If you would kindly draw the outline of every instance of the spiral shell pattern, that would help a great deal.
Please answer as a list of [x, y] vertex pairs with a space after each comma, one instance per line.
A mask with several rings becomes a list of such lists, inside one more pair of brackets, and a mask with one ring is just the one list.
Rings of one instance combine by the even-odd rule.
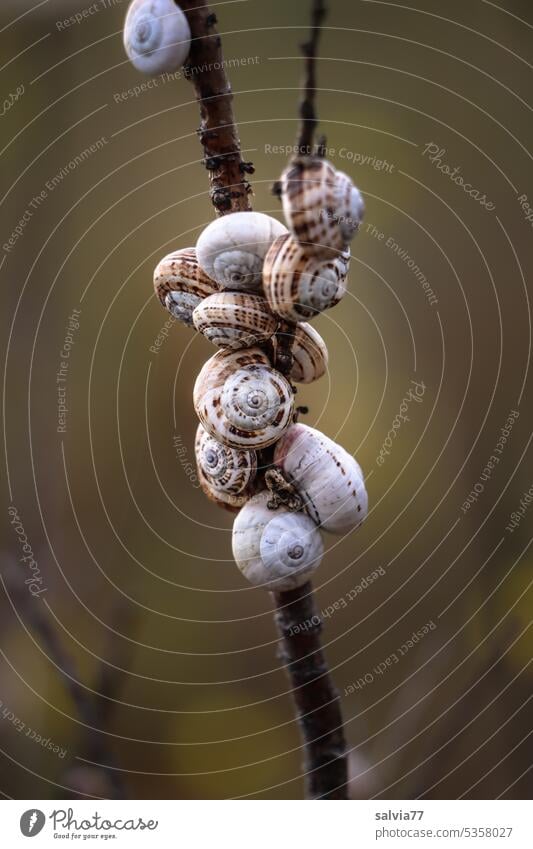
[[193, 311], [203, 299], [208, 297], [218, 291], [219, 286], [203, 272], [198, 263], [195, 248], [187, 248], [170, 253], [161, 260], [154, 271], [154, 289], [162, 305], [177, 319], [190, 326], [193, 326]]
[[323, 554], [323, 545], [320, 533], [311, 519], [303, 513], [292, 513], [282, 506], [275, 511], [268, 509], [269, 494], [263, 491], [252, 498], [241, 510], [234, 522], [232, 538], [233, 555], [240, 570], [252, 585], [275, 591], [286, 591], [303, 585], [320, 564]]
[[265, 299], [260, 296], [241, 292], [224, 291], [211, 295], [199, 304], [194, 311], [193, 320], [196, 329], [217, 346], [235, 349], [250, 347], [267, 340], [275, 333], [278, 321], [269, 308]]
[[304, 501], [306, 511], [316, 524], [327, 531], [340, 534], [353, 530], [367, 517], [368, 499], [361, 468], [354, 458], [342, 447], [317, 430], [302, 424], [293, 424], [275, 447], [274, 462], [294, 485]]
[[259, 212], [236, 212], [221, 217], [210, 223], [201, 234], [197, 243], [198, 261], [208, 276], [215, 280], [221, 288], [242, 291], [259, 292], [261, 287], [264, 258], [270, 246], [276, 237], [287, 232], [286, 228], [274, 218]]
[[339, 172], [327, 161], [316, 157], [311, 157], [292, 164], [282, 173], [281, 184], [282, 201], [284, 213], [289, 229], [298, 243], [303, 247], [307, 255], [334, 256], [346, 250], [361, 222], [364, 210], [364, 205], [360, 194], [346, 174]]
[[349, 265], [349, 253], [345, 252], [334, 257], [324, 259], [313, 255], [309, 256], [299, 243], [291, 235], [278, 237], [266, 255], [263, 273], [263, 285], [266, 298], [272, 311], [278, 315], [292, 322], [304, 321], [336, 305], [346, 293], [346, 281]]
[[124, 27], [124, 46], [128, 57], [136, 69], [146, 74], [153, 75], [175, 71], [184, 64], [190, 50], [191, 34], [187, 19], [181, 8], [172, 0], [133, 0], [128, 9]]
[[201, 422], [210, 435], [228, 447], [255, 449], [263, 448], [276, 442], [292, 422], [294, 408], [294, 395], [290, 384], [281, 374], [271, 367], [268, 358], [259, 348], [250, 348], [242, 351], [220, 350], [204, 365], [196, 381], [193, 394], [195, 410]]
[[253, 494], [257, 471], [257, 456], [255, 451], [230, 448], [222, 444], [209, 435], [202, 425], [198, 426], [195, 443], [195, 453], [199, 478], [202, 488], [209, 498], [221, 505], [229, 508], [238, 509], [244, 505]]

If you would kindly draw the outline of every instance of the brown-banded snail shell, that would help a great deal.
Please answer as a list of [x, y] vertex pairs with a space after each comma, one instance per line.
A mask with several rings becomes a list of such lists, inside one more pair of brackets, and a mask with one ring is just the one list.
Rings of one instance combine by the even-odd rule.
[[310, 157], [293, 163], [283, 172], [280, 185], [284, 214], [290, 231], [308, 255], [333, 256], [347, 249], [352, 238], [359, 227], [364, 213], [364, 205], [361, 195], [347, 175], [342, 172], [337, 172], [331, 163], [317, 157]]
[[236, 349], [250, 347], [267, 340], [276, 332], [278, 320], [271, 311], [265, 299], [260, 296], [242, 292], [223, 291], [209, 296], [196, 307], [193, 314], [193, 321], [196, 329], [217, 346]]
[[240, 570], [251, 584], [273, 591], [286, 591], [304, 584], [320, 564], [323, 554], [323, 545], [320, 533], [313, 521], [302, 512], [294, 513], [283, 507], [271, 511], [267, 505], [270, 497], [268, 493], [262, 492], [252, 498], [242, 509], [234, 521], [232, 540], [233, 555]]
[[218, 285], [203, 272], [198, 263], [195, 248], [185, 248], [166, 255], [159, 263], [154, 272], [154, 289], [162, 305], [177, 319], [190, 326], [193, 324], [193, 312], [196, 306], [205, 298], [213, 294], [219, 290]]
[[133, 0], [128, 9], [124, 27], [124, 45], [128, 57], [137, 70], [153, 76], [166, 72], [174, 72], [185, 63], [190, 50], [191, 38], [191, 31], [185, 14], [174, 0]]
[[293, 424], [275, 446], [274, 463], [294, 486], [304, 501], [305, 510], [317, 525], [330, 532], [340, 534], [349, 532], [358, 526], [366, 517], [368, 509], [368, 499], [361, 468], [354, 458], [339, 445], [317, 430], [302, 424]]
[[195, 445], [195, 453], [200, 482], [203, 490], [209, 497], [221, 506], [231, 509], [238, 509], [244, 505], [254, 493], [257, 473], [257, 456], [255, 451], [231, 448], [219, 442], [207, 433], [203, 426], [199, 425], [196, 436]]
[[236, 212], [221, 217], [210, 223], [201, 234], [197, 243], [198, 260], [204, 271], [224, 289], [259, 292], [261, 287], [263, 262], [267, 251], [276, 237], [287, 232], [286, 228], [274, 218], [259, 212]]
[[263, 289], [271, 310], [281, 317], [294, 322], [304, 321], [337, 304], [346, 292], [346, 279], [348, 271], [350, 255], [347, 251], [329, 259], [307, 254], [304, 248], [291, 236], [280, 236], [271, 246], [265, 259], [263, 275]]
[[238, 351], [223, 349], [219, 351], [205, 363], [196, 381], [193, 394], [195, 410], [205, 429], [217, 440], [230, 447], [253, 449], [263, 448], [276, 442], [289, 426], [293, 418], [294, 408], [294, 394], [288, 381], [270, 365], [268, 358], [258, 347]]

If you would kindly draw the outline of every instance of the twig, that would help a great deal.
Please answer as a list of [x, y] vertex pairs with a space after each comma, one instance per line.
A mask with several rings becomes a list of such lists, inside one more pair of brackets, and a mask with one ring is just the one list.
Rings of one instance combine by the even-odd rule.
[[233, 111], [233, 97], [230, 84], [225, 72], [220, 38], [215, 26], [217, 19], [207, 5], [201, 5], [201, 0], [180, 0], [180, 5], [187, 17], [192, 35], [192, 44], [184, 74], [194, 87], [200, 110], [201, 124], [198, 133], [204, 152], [204, 164], [209, 173], [211, 187], [210, 196], [218, 215], [223, 215], [231, 212], [251, 210], [250, 198], [251, 186], [244, 176], [254, 172], [253, 164], [242, 160], [239, 137]]
[[291, 682], [300, 730], [304, 741], [307, 796], [313, 799], [347, 799], [347, 786], [348, 778], [346, 750], [339, 696], [332, 683], [320, 643], [321, 621], [316, 608], [312, 586], [310, 581], [298, 589], [274, 594], [277, 609], [276, 622], [281, 638], [279, 654], [287, 669]]

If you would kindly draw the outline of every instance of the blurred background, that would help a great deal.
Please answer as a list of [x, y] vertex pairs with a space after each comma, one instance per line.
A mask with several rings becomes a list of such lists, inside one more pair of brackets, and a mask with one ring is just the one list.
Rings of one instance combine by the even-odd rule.
[[[248, 586], [231, 560], [231, 516], [206, 501], [194, 477], [193, 379], [213, 349], [185, 327], [171, 324], [152, 292], [152, 269], [165, 252], [192, 244], [213, 215], [196, 132], [199, 120], [192, 89], [184, 79], [163, 80], [149, 90], [125, 58], [120, 35], [127, 2], [100, 0], [80, 23], [64, 22], [89, 1], [3, 2], [0, 9], [1, 107], [3, 409], [0, 652], [0, 792], [14, 798], [117, 796], [132, 798], [303, 798], [302, 753], [286, 678], [277, 658], [271, 597]], [[366, 220], [354, 243], [348, 295], [340, 306], [315, 320], [330, 350], [330, 374], [297, 396], [311, 410], [305, 419], [354, 452], [366, 475], [372, 512], [361, 530], [343, 539], [327, 538], [327, 554], [315, 582], [318, 605], [325, 614], [324, 645], [342, 700], [351, 757], [351, 794], [357, 798], [526, 798], [531, 796], [532, 596], [531, 309], [532, 232], [531, 77], [533, 19], [529, 0], [427, 0], [414, 6], [375, 0], [332, 0], [321, 44], [319, 114], [332, 163], [349, 174], [366, 197]], [[289, 159], [283, 147], [294, 144], [301, 63], [298, 46], [307, 33], [309, 2], [216, 2], [215, 6], [232, 83], [244, 157], [254, 162], [254, 208], [281, 218], [280, 206], [269, 190]]]

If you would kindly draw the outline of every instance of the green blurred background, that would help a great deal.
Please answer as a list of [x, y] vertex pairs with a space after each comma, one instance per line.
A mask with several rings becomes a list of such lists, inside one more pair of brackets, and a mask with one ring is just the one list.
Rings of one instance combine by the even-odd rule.
[[[270, 595], [248, 587], [230, 558], [231, 516], [206, 501], [189, 472], [196, 424], [191, 398], [195, 375], [212, 351], [208, 343], [177, 324], [157, 348], [167, 317], [152, 294], [151, 270], [167, 251], [191, 245], [213, 214], [196, 131], [199, 119], [191, 87], [181, 78], [132, 96], [123, 94], [144, 81], [125, 59], [120, 35], [127, 2], [103, 3], [79, 24], [60, 23], [90, 2], [3, 3], [0, 12], [2, 96], [12, 105], [1, 114], [2, 250], [0, 255], [4, 380], [3, 517], [0, 682], [0, 792], [15, 799], [123, 794], [131, 798], [302, 798], [302, 755], [285, 674], [278, 663]], [[311, 409], [306, 419], [355, 453], [367, 476], [371, 512], [363, 528], [345, 539], [327, 538], [328, 553], [315, 582], [319, 607], [339, 607], [325, 622], [324, 644], [344, 705], [354, 797], [523, 798], [531, 795], [531, 532], [533, 504], [513, 531], [506, 528], [533, 480], [531, 457], [530, 288], [532, 233], [519, 197], [533, 198], [531, 143], [531, 3], [527, 0], [398, 3], [332, 0], [321, 46], [319, 112], [333, 163], [351, 176], [366, 197], [366, 220], [353, 246], [349, 293], [340, 306], [315, 321], [330, 348], [330, 375], [297, 396]], [[270, 189], [288, 159], [271, 148], [294, 143], [301, 63], [297, 47], [307, 33], [308, 3], [249, 0], [215, 4], [226, 58], [243, 60], [230, 70], [244, 156], [256, 164], [254, 209], [282, 217]], [[7, 508], [16, 507], [47, 591], [33, 599], [24, 583], [29, 573]], [[58, 433], [58, 373], [72, 310], [80, 310], [66, 371], [66, 432]], [[412, 402], [383, 465], [376, 461], [413, 379], [425, 385], [421, 403]], [[424, 152], [429, 144], [493, 205], [489, 210], [458, 186]], [[66, 673], [83, 683], [81, 711], [49, 647], [58, 640], [70, 659]], [[436, 625], [381, 675], [375, 670], [430, 621]], [[518, 413], [497, 464], [481, 478], [512, 410]], [[380, 575], [343, 607], [341, 601], [378, 567]], [[460, 508], [480, 481], [484, 488], [467, 512]], [[109, 698], [95, 698], [88, 718], [82, 708], [102, 686]], [[430, 303], [415, 267], [425, 276], [437, 300]], [[5, 245], [24, 215], [28, 219], [13, 246]], [[100, 140], [75, 168], [68, 164]], [[46, 748], [48, 738], [66, 754]]]

